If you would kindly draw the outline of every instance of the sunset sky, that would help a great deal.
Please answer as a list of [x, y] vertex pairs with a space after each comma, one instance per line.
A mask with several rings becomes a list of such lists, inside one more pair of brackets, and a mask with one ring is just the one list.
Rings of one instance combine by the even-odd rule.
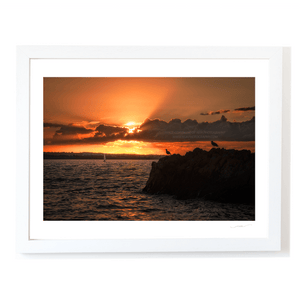
[[44, 152], [90, 152], [113, 153], [164, 154], [166, 148], [175, 153], [183, 154], [197, 147], [211, 149], [210, 140], [217, 141], [220, 147], [240, 149], [247, 148], [254, 152], [255, 126], [255, 78], [44, 78]]

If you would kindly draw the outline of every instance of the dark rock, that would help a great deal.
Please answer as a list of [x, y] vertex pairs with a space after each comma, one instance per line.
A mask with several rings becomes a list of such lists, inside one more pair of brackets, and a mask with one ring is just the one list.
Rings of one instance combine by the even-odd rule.
[[204, 198], [210, 200], [218, 201], [222, 202], [241, 203], [254, 205], [255, 201], [255, 154], [246, 149], [240, 151], [232, 149], [228, 150], [217, 148], [213, 148], [208, 151], [197, 148], [183, 156], [176, 154], [161, 158], [157, 163], [153, 162], [149, 178], [143, 191], [152, 194], [168, 194], [173, 195], [180, 199]]

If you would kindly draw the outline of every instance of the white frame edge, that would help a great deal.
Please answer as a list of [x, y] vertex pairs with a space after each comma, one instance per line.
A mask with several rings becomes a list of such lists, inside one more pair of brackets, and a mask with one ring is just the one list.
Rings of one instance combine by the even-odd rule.
[[[281, 247], [281, 161], [282, 155], [281, 151], [282, 131], [282, 61], [283, 49], [279, 47], [248, 47], [244, 48], [234, 47], [108, 47], [86, 46], [18, 46], [17, 51], [17, 194], [16, 212], [17, 225], [17, 252], [22, 253], [88, 253], [165, 252], [188, 252], [245, 251], [280, 251]], [[29, 201], [30, 197], [29, 182], [29, 142], [30, 116], [29, 112], [30, 102], [30, 60], [39, 58], [73, 58], [77, 59], [84, 58], [166, 58], [247, 59], [269, 59], [270, 71], [270, 98], [272, 102], [270, 109], [270, 179], [269, 226], [269, 237], [265, 239], [160, 239], [75, 240], [29, 240]]]

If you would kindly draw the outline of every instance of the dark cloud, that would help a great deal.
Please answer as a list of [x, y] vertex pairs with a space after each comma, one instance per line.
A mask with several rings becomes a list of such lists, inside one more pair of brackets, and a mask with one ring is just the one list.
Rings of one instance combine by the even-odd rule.
[[200, 113], [200, 115], [214, 115], [226, 113], [230, 112], [231, 111], [227, 109], [227, 110], [209, 111], [211, 112], [204, 113]]
[[197, 125], [199, 123], [195, 120], [188, 119], [182, 123], [184, 128], [188, 127], [192, 127]]
[[234, 111], [254, 111], [255, 110], [255, 106], [251, 107], [244, 107], [235, 109]]
[[65, 125], [54, 123], [44, 123], [44, 128], [58, 128], [63, 126]]
[[95, 130], [89, 129], [84, 128], [86, 127], [79, 126], [75, 126], [71, 124], [69, 125], [62, 125], [60, 129], [56, 131], [56, 134], [61, 135], [70, 135], [83, 134], [87, 134], [92, 132]]
[[125, 134], [127, 131], [127, 129], [122, 127], [112, 126], [110, 126], [102, 124], [95, 129], [96, 133], [97, 131], [96, 135], [99, 136], [103, 136], [103, 135], [107, 136], [114, 135], [118, 134], [123, 133]]
[[135, 133], [131, 135], [130, 134], [126, 135], [125, 139], [132, 139], [152, 142], [153, 141], [164, 141], [168, 142], [183, 141], [202, 141], [216, 139], [216, 140], [233, 141], [253, 141], [255, 138], [255, 123], [254, 118], [245, 122], [230, 122], [223, 114], [220, 119], [214, 122], [203, 122], [199, 123], [195, 120], [189, 119], [183, 122], [179, 119], [174, 119], [167, 123], [168, 122], [157, 120], [146, 120], [140, 127], [143, 131]]
[[[231, 111], [227, 109], [226, 110], [210, 111], [205, 113], [201, 113], [199, 114], [205, 116], [212, 115], [216, 115], [221, 114], [228, 113]], [[234, 112], [239, 111], [255, 111], [255, 106], [253, 107], [243, 107], [235, 109], [234, 108]]]
[[140, 129], [143, 130], [154, 130], [156, 129], [161, 130], [167, 127], [168, 125], [168, 123], [164, 121], [157, 119], [152, 120], [148, 119], [147, 119], [140, 125]]
[[[92, 134], [93, 134], [94, 130], [92, 129], [88, 129], [84, 127], [80, 126], [77, 126], [73, 124], [66, 125], [53, 123], [44, 123], [44, 127], [47, 131], [44, 131], [44, 144], [50, 145], [49, 144], [55, 145], [62, 144], [71, 144], [78, 143], [84, 139]], [[49, 134], [49, 130], [51, 130], [51, 128], [55, 128], [53, 129], [60, 128], [56, 130], [56, 131]]]
[[90, 133], [94, 131], [93, 129], [88, 129], [82, 126], [78, 126], [71, 123], [71, 124], [66, 125], [54, 123], [44, 123], [44, 128], [59, 128], [61, 129], [56, 130], [55, 134], [58, 135], [71, 135], [82, 134], [86, 134]]
[[63, 126], [60, 130], [56, 131], [57, 134], [64, 135], [73, 133], [79, 134], [92, 133], [94, 134], [80, 139], [70, 139], [54, 138], [50, 144], [104, 144], [108, 142], [112, 142], [118, 140], [132, 140], [150, 142], [189, 142], [213, 140], [224, 141], [255, 141], [255, 118], [244, 122], [230, 122], [223, 114], [220, 119], [214, 122], [202, 122], [200, 123], [195, 120], [188, 119], [183, 122], [179, 119], [173, 119], [168, 122], [157, 119], [152, 120], [147, 119], [134, 131], [130, 133], [128, 129], [123, 127], [111, 126], [101, 124], [94, 130], [76, 126]]

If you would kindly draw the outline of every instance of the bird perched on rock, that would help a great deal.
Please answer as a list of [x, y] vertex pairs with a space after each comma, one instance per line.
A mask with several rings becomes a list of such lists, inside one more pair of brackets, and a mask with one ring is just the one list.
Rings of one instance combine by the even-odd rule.
[[219, 147], [215, 142], [211, 141], [212, 146]]
[[171, 154], [166, 148], [166, 154], [169, 154], [167, 155]]

